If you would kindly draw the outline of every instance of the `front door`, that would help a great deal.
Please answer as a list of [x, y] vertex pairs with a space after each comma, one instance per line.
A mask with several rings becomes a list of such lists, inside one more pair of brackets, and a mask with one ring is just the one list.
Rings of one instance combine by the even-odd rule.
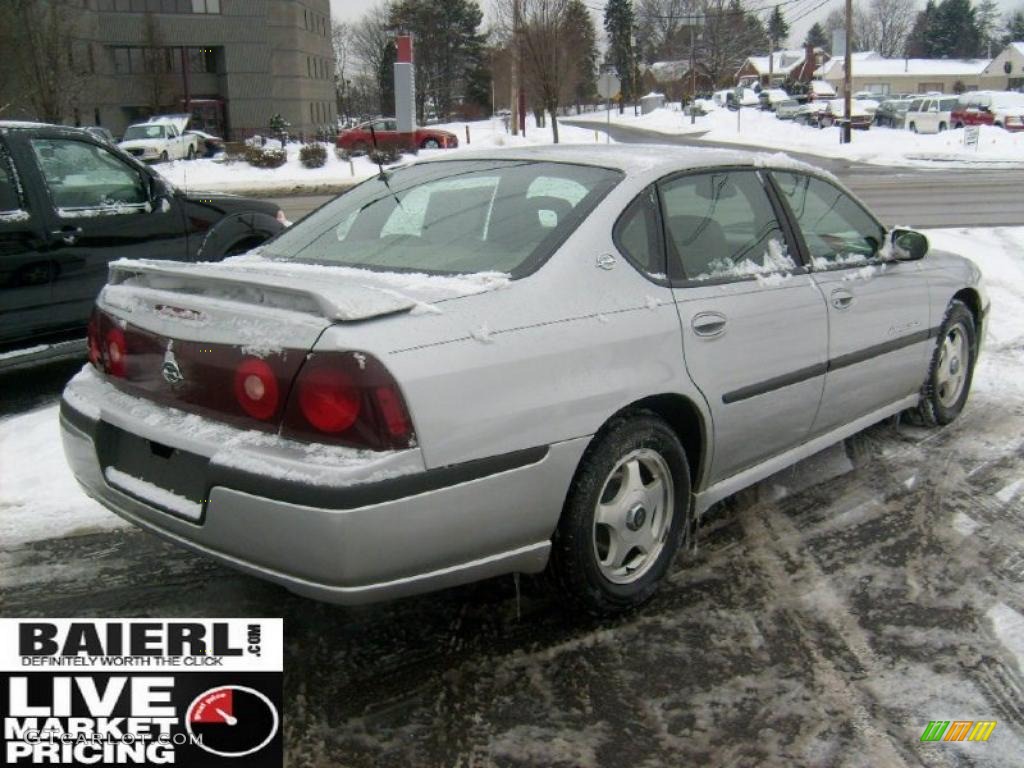
[[710, 483], [717, 482], [801, 443], [807, 437], [822, 394], [828, 342], [826, 310], [820, 291], [795, 258], [796, 250], [785, 235], [759, 170], [738, 170], [680, 175], [658, 185], [669, 253], [669, 273], [681, 322], [684, 356], [688, 372], [706, 400], [712, 416], [714, 436]]
[[186, 259], [188, 255], [186, 236], [178, 203], [170, 198], [153, 198], [150, 178], [145, 171], [98, 144], [61, 135], [28, 139], [24, 153], [39, 176], [47, 196], [45, 210], [40, 213], [48, 222], [47, 252], [53, 267], [53, 318], [66, 326], [85, 325], [97, 294], [106, 282], [109, 262], [120, 258]]
[[925, 380], [928, 353], [933, 343], [929, 331], [929, 290], [919, 262], [905, 262], [882, 258], [880, 251], [887, 235], [883, 226], [857, 201], [827, 180], [798, 173], [772, 172], [781, 194], [791, 209], [812, 266], [814, 280], [827, 300], [829, 331], [828, 371], [825, 382], [825, 393], [812, 432], [820, 434], [867, 415], [917, 392]]

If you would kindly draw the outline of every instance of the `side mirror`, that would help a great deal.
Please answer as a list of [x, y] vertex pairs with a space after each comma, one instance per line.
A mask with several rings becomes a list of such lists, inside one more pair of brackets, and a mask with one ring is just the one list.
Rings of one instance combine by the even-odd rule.
[[929, 243], [926, 236], [914, 230], [902, 229], [895, 229], [890, 233], [891, 253], [893, 258], [900, 261], [912, 261], [922, 259], [927, 253], [929, 249]]
[[154, 173], [150, 179], [150, 201], [154, 204], [154, 208], [158, 208], [161, 201], [173, 199], [174, 190], [170, 183], [158, 174]]

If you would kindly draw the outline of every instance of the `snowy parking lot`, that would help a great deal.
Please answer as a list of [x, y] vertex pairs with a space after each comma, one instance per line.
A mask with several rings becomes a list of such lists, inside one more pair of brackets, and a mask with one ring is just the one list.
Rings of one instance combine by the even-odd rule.
[[[347, 609], [310, 602], [192, 555], [122, 523], [78, 491], [63, 460], [55, 401], [73, 364], [8, 374], [0, 383], [0, 602], [7, 616], [285, 616], [285, 735], [290, 765], [600, 765], [737, 764], [1006, 766], [1018, 763], [1024, 742], [1024, 228], [928, 231], [932, 245], [974, 258], [984, 272], [993, 309], [971, 399], [960, 420], [934, 432], [887, 420], [715, 507], [706, 519], [696, 555], [681, 555], [677, 568], [651, 604], [633, 615], [604, 621], [572, 617], [537, 581], [507, 578], [389, 604]], [[930, 720], [996, 720], [997, 726], [987, 743], [919, 741]]]

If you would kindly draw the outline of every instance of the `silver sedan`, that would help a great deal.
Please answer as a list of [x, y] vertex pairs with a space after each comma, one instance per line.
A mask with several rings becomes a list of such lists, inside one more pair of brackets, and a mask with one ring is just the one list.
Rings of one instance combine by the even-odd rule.
[[217, 264], [178, 264], [141, 260], [115, 263], [90, 326], [90, 364], [66, 387], [61, 416], [67, 457], [85, 490], [116, 513], [146, 529], [315, 599], [351, 604], [402, 596], [508, 573], [550, 570], [570, 601], [596, 613], [628, 609], [648, 599], [685, 544], [692, 544], [703, 511], [725, 497], [884, 418], [903, 412], [932, 426], [954, 420], [967, 400], [988, 307], [977, 267], [959, 256], [934, 251], [920, 232], [887, 229], [830, 175], [782, 157], [710, 150], [577, 146], [459, 154], [380, 173], [321, 209], [258, 251]]

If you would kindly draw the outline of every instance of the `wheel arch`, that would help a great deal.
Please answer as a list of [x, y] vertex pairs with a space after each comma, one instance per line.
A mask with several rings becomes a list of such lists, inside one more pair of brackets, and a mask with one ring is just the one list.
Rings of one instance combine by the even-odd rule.
[[696, 493], [703, 486], [701, 481], [710, 457], [707, 417], [693, 400], [684, 395], [676, 393], [662, 393], [641, 398], [623, 407], [608, 418], [594, 436], [595, 441], [603, 433], [609, 424], [629, 411], [646, 410], [663, 419], [674, 431], [682, 444], [690, 470], [691, 482], [691, 492]]
[[976, 329], [980, 333], [981, 329], [982, 313], [981, 297], [975, 289], [971, 288], [963, 288], [953, 295], [952, 300], [958, 300], [965, 304], [971, 312], [973, 317]]

